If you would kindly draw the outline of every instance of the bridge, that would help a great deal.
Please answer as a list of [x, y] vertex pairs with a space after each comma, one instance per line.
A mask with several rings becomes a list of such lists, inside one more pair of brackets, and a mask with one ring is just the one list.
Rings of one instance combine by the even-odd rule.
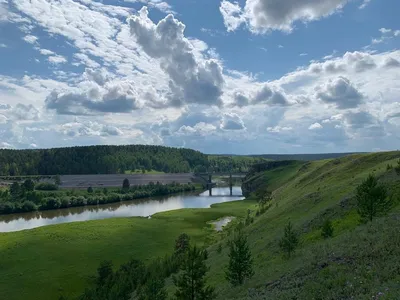
[[233, 196], [232, 192], [233, 182], [233, 178], [244, 178], [246, 174], [245, 173], [241, 173], [221, 172], [211, 172], [207, 173], [195, 173], [194, 176], [201, 179], [205, 182], [206, 187], [209, 191], [209, 195], [212, 196], [212, 188], [216, 186], [216, 183], [212, 181], [212, 176], [215, 176], [229, 178], [230, 196]]

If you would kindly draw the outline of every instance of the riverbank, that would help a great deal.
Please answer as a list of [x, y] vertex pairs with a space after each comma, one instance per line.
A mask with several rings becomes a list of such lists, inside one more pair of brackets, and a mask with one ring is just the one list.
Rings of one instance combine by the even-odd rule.
[[248, 209], [255, 206], [255, 201], [245, 200], [216, 204], [206, 209], [183, 209], [155, 214], [151, 219], [137, 217], [127, 218], [118, 218], [52, 225], [29, 230], [7, 233], [0, 233], [0, 293], [0, 299], [16, 300], [23, 299], [58, 299], [60, 294], [69, 297], [75, 296], [82, 292], [90, 276], [94, 274], [99, 263], [103, 260], [112, 260], [116, 267], [133, 257], [147, 262], [171, 252], [178, 235], [183, 232], [187, 233], [195, 243], [200, 246], [210, 242], [218, 235], [208, 222], [219, 219], [225, 216], [244, 217]]

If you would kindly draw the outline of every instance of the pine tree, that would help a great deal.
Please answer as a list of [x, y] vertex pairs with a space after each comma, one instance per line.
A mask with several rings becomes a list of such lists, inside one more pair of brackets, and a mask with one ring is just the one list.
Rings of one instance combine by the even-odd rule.
[[321, 234], [325, 239], [333, 236], [333, 227], [331, 222], [328, 218], [324, 223], [322, 227], [322, 231]]
[[285, 227], [284, 231], [284, 235], [279, 244], [280, 247], [287, 255], [290, 258], [292, 254], [295, 250], [298, 244], [298, 240], [296, 232], [294, 230], [292, 225], [290, 221], [289, 222]]
[[252, 259], [250, 250], [247, 241], [247, 237], [243, 233], [239, 232], [235, 237], [229, 244], [230, 249], [229, 258], [229, 262], [228, 267], [226, 273], [226, 279], [234, 286], [243, 284], [244, 280], [253, 276], [254, 272], [252, 268], [253, 261]]
[[356, 192], [356, 196], [358, 211], [363, 221], [367, 220], [372, 221], [373, 218], [382, 214], [383, 214], [389, 210], [392, 204], [392, 199], [388, 197], [386, 188], [378, 183], [377, 179], [373, 175], [369, 175], [367, 179], [360, 184], [357, 188]]
[[207, 285], [206, 284], [205, 276], [208, 269], [205, 263], [204, 257], [204, 253], [195, 246], [189, 249], [181, 266], [182, 271], [179, 277], [173, 277], [173, 281], [176, 287], [175, 296], [177, 300], [208, 300], [215, 299], [216, 295], [214, 291], [214, 288]]

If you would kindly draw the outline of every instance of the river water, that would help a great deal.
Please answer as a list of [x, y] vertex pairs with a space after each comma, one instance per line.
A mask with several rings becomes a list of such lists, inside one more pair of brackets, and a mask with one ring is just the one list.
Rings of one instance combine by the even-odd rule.
[[234, 196], [230, 196], [229, 187], [217, 187], [212, 189], [212, 196], [209, 196], [209, 192], [176, 194], [159, 198], [148, 198], [144, 200], [135, 200], [95, 206], [88, 206], [46, 211], [40, 211], [27, 213], [4, 215], [0, 215], [0, 232], [8, 232], [17, 231], [55, 224], [120, 217], [130, 217], [134, 216], [147, 217], [159, 212], [179, 209], [184, 208], [208, 208], [212, 204], [245, 199], [242, 195], [241, 187], [235, 186], [232, 193]]

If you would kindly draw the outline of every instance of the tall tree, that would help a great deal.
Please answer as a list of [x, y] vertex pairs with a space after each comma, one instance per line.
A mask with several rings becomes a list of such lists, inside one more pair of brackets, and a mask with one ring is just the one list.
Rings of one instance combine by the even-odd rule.
[[206, 266], [204, 257], [204, 253], [195, 246], [192, 248], [190, 248], [186, 255], [181, 267], [182, 271], [178, 277], [174, 276], [173, 281], [176, 287], [175, 296], [177, 300], [208, 300], [215, 299], [216, 296], [214, 288], [207, 285], [206, 282], [205, 276], [208, 270], [207, 266]]
[[126, 190], [130, 188], [130, 183], [128, 179], [126, 177], [123, 181], [122, 187], [125, 191]]
[[294, 231], [292, 223], [289, 221], [284, 230], [284, 235], [280, 241], [279, 245], [281, 249], [285, 252], [288, 257], [290, 258], [292, 254], [295, 250], [298, 244], [298, 240], [297, 233]]
[[253, 267], [252, 269], [253, 262], [247, 240], [247, 237], [240, 231], [229, 244], [230, 248], [229, 257], [229, 262], [228, 267], [226, 271], [226, 279], [234, 286], [243, 284], [246, 278], [251, 278], [254, 274]]
[[381, 215], [385, 213], [391, 208], [392, 204], [392, 198], [388, 196], [386, 188], [382, 185], [379, 184], [375, 176], [369, 175], [367, 179], [362, 182], [357, 188], [356, 192], [356, 196], [358, 211], [363, 221], [367, 220], [371, 221], [375, 217]]

